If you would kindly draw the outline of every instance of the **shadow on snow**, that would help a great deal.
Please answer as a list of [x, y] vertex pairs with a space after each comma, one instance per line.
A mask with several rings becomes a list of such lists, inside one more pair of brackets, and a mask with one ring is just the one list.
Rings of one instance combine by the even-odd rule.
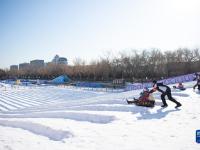
[[169, 113], [173, 112], [180, 111], [180, 109], [175, 109], [163, 111], [166, 109], [161, 108], [157, 110], [156, 113], [150, 113], [148, 109], [144, 109], [138, 113], [140, 113], [140, 116], [136, 118], [139, 120], [155, 119], [160, 119], [166, 117]]

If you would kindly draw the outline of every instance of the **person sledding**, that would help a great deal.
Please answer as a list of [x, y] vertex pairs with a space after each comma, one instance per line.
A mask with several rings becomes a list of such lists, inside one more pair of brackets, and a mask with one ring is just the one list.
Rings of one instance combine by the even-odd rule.
[[134, 104], [138, 106], [150, 107], [154, 107], [155, 103], [155, 101], [151, 93], [150, 94], [148, 88], [146, 88], [143, 90], [144, 91], [140, 93], [140, 97], [138, 99], [134, 98], [133, 100], [127, 100], [127, 103], [130, 104]]
[[175, 103], [176, 104], [175, 108], [177, 108], [181, 106], [182, 106], [180, 102], [176, 101], [172, 96], [170, 87], [166, 85], [165, 85], [162, 83], [157, 83], [157, 82], [155, 79], [153, 82], [153, 89], [149, 91], [151, 92], [148, 93], [152, 93], [158, 91], [162, 93], [161, 95], [161, 99], [163, 103], [164, 104], [160, 107], [164, 107], [163, 108], [168, 106], [168, 104], [166, 102], [165, 96], [167, 96], [169, 100]]
[[185, 90], [186, 90], [186, 89], [182, 83], [181, 81], [180, 84], [179, 82], [177, 86], [173, 86], [174, 89], [183, 90], [181, 91]]
[[193, 87], [194, 91], [197, 86], [199, 93], [200, 91], [200, 74], [196, 74], [196, 77], [193, 79], [198, 81], [197, 82]]

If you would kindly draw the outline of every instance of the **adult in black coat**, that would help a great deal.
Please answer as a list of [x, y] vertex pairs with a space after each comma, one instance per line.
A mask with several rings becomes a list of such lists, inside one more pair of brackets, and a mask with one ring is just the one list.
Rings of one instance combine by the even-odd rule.
[[175, 109], [176, 108], [177, 108], [181, 106], [181, 103], [177, 101], [172, 97], [171, 90], [169, 86], [165, 85], [162, 83], [156, 83], [158, 82], [154, 80], [153, 83], [153, 89], [149, 92], [152, 93], [156, 91], [158, 91], [162, 93], [161, 95], [161, 99], [163, 103], [164, 104], [160, 107], [166, 107], [168, 106], [166, 102], [165, 96], [167, 96], [169, 100], [175, 103], [176, 103]]
[[194, 90], [197, 86], [199, 91], [200, 91], [200, 75], [198, 74], [196, 74], [196, 77], [193, 79], [198, 81], [197, 82], [193, 87]]

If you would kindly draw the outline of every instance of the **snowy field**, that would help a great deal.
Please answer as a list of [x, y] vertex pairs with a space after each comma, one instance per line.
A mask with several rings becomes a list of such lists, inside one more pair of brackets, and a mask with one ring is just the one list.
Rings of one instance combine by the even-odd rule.
[[186, 84], [188, 88], [184, 91], [173, 91], [172, 94], [183, 106], [179, 109], [174, 108], [175, 104], [167, 100], [169, 106], [163, 110], [160, 106], [161, 102], [159, 93], [155, 93], [156, 105], [153, 109], [126, 104], [125, 98], [138, 97], [140, 91], [117, 92], [118, 93], [89, 91], [84, 89], [78, 89], [70, 87], [40, 86], [16, 87], [14, 88], [9, 85], [0, 84], [0, 150], [89, 150], [167, 150], [171, 149], [176, 150], [200, 150], [200, 144], [195, 143], [195, 134], [197, 129], [200, 129], [200, 94], [194, 92], [191, 86], [195, 82]]

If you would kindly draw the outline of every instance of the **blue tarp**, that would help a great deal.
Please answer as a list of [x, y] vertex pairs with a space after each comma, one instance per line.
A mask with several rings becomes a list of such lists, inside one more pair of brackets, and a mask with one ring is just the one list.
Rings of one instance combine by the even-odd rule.
[[70, 81], [70, 78], [66, 75], [62, 75], [52, 80], [52, 83], [57, 84], [61, 84], [66, 83]]

